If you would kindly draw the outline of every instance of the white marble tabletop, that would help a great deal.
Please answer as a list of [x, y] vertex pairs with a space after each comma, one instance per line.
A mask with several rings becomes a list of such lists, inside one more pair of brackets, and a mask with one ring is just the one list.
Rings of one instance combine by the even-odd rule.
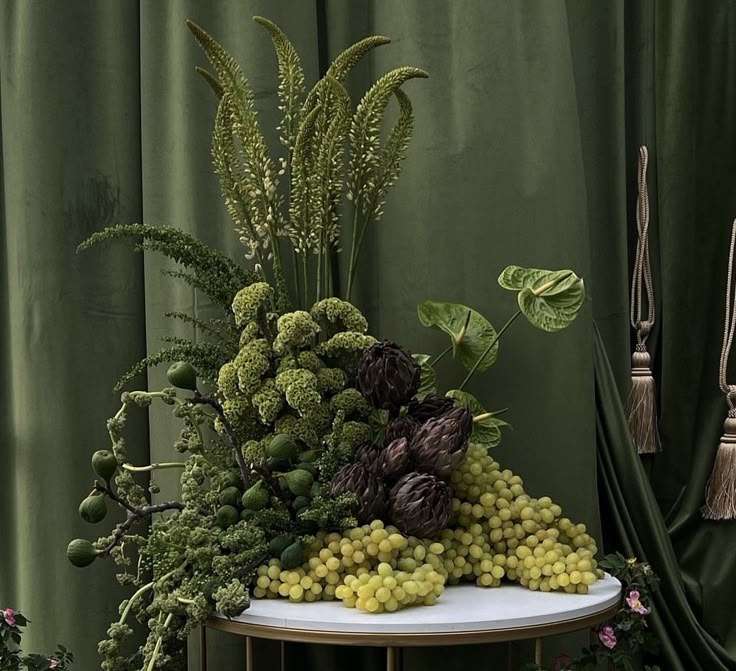
[[410, 607], [391, 613], [372, 614], [344, 607], [339, 600], [331, 602], [292, 603], [285, 599], [253, 599], [250, 608], [231, 621], [284, 629], [307, 630], [326, 632], [348, 632], [354, 634], [432, 634], [456, 632], [489, 632], [557, 624], [596, 615], [616, 606], [620, 601], [621, 585], [618, 580], [608, 575], [595, 583], [586, 595], [533, 591], [511, 583], [494, 588], [483, 588], [468, 584], [448, 587], [434, 605]]

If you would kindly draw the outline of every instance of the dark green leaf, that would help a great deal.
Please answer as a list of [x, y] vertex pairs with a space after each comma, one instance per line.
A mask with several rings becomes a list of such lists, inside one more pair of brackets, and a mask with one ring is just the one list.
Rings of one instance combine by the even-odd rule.
[[451, 390], [447, 392], [446, 396], [453, 399], [457, 405], [465, 408], [469, 410], [475, 419], [473, 425], [473, 431], [470, 438], [470, 442], [479, 443], [489, 447], [495, 447], [501, 442], [501, 427], [505, 426], [509, 426], [508, 423], [488, 412], [476, 398], [471, 394], [467, 392], [458, 390]]
[[[471, 369], [496, 337], [496, 332], [492, 325], [479, 313], [471, 308], [461, 304], [426, 301], [418, 306], [418, 316], [420, 321], [424, 326], [438, 329], [449, 335], [453, 346], [453, 356], [458, 359], [467, 370]], [[496, 342], [488, 354], [483, 360], [478, 368], [479, 371], [485, 370], [495, 362], [498, 351], [498, 342]]]
[[583, 280], [570, 270], [560, 270], [554, 271], [514, 266], [509, 266], [499, 275], [498, 284], [504, 288], [518, 292], [517, 300], [520, 310], [535, 327], [550, 332], [558, 331], [567, 327], [576, 317], [584, 302], [585, 294]]

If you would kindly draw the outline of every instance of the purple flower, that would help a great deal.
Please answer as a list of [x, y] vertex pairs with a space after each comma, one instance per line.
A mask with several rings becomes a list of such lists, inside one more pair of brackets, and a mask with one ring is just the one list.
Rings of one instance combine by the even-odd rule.
[[604, 646], [610, 649], [614, 649], [617, 643], [617, 639], [613, 626], [607, 625], [600, 629], [598, 636], [600, 640]]
[[650, 609], [643, 604], [640, 599], [640, 592], [637, 590], [631, 590], [627, 596], [626, 601], [631, 611], [637, 613], [641, 615], [647, 615], [650, 613]]
[[12, 608], [9, 608], [5, 610], [0, 610], [0, 613], [2, 613], [4, 619], [8, 626], [12, 627], [16, 625], [15, 612]]

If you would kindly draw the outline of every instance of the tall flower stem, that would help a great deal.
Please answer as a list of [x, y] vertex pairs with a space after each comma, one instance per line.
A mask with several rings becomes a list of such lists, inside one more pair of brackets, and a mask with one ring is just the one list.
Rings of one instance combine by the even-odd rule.
[[512, 324], [521, 313], [521, 310], [517, 310], [504, 325], [492, 340], [486, 349], [473, 366], [461, 384], [458, 388], [461, 392], [471, 379], [482, 362], [490, 352], [503, 334]]
[[450, 344], [447, 348], [440, 353], [434, 360], [430, 362], [429, 366], [435, 367], [448, 353], [452, 351], [453, 347], [453, 344]]

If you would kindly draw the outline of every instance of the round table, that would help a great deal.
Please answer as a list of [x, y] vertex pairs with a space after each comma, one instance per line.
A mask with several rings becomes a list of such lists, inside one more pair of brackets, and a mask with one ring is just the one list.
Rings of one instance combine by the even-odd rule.
[[294, 604], [284, 599], [253, 600], [249, 609], [236, 618], [228, 619], [218, 616], [209, 619], [202, 631], [200, 671], [206, 671], [206, 628], [218, 629], [246, 637], [246, 670], [253, 671], [251, 638], [275, 639], [282, 641], [282, 667], [285, 642], [375, 646], [387, 648], [386, 667], [388, 671], [396, 671], [400, 668], [401, 648], [412, 646], [445, 646], [536, 639], [536, 663], [541, 664], [541, 637], [590, 628], [610, 619], [619, 608], [621, 597], [621, 584], [613, 577], [607, 575], [591, 587], [588, 594], [546, 593], [529, 590], [513, 584], [483, 589], [470, 584], [449, 587], [434, 606], [409, 607], [394, 613], [372, 614], [346, 608], [338, 601]]

